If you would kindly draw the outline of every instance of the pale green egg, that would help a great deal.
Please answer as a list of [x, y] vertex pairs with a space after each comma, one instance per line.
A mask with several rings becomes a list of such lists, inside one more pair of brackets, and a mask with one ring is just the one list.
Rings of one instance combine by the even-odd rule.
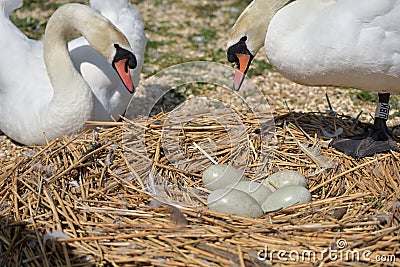
[[299, 185], [305, 187], [307, 186], [307, 181], [305, 177], [300, 173], [296, 171], [290, 170], [283, 170], [272, 174], [263, 181], [263, 185], [267, 186], [271, 191], [274, 191], [280, 188], [290, 185]]
[[245, 217], [249, 217], [254, 218], [262, 216], [263, 212], [260, 206], [255, 199], [248, 194], [242, 191], [236, 189], [226, 188], [222, 188], [214, 191], [210, 194], [207, 200], [207, 204], [210, 210], [211, 210], [227, 214], [232, 214]]
[[297, 185], [290, 185], [281, 188], [272, 193], [264, 202], [261, 207], [264, 212], [270, 212], [279, 210], [293, 205], [307, 203], [311, 201], [311, 195], [309, 191], [305, 187]]
[[217, 164], [209, 167], [205, 170], [202, 176], [202, 180], [205, 187], [210, 190], [214, 190], [218, 189], [223, 188], [228, 185], [236, 183], [241, 180], [244, 180], [243, 172], [238, 170], [232, 166], [225, 164]]
[[228, 185], [226, 188], [233, 188], [247, 193], [251, 196], [261, 205], [266, 199], [266, 198], [272, 194], [272, 191], [262, 184], [257, 182], [251, 181], [240, 181], [237, 183]]

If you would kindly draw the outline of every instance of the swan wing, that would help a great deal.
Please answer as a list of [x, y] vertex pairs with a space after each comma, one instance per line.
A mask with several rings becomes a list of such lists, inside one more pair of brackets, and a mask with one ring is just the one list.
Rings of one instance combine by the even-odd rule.
[[6, 17], [7, 18], [9, 18], [10, 14], [15, 10], [19, 8], [23, 5], [23, 0], [0, 0], [0, 13]]
[[29, 40], [9, 19], [10, 14], [17, 8], [18, 8], [22, 5], [22, 1], [6, 0], [0, 0], [0, 56], [1, 60], [0, 83], [2, 89], [9, 87], [9, 83], [13, 80], [9, 78], [15, 76], [15, 69], [9, 66], [16, 66], [16, 62], [20, 63], [20, 70], [24, 70], [28, 58], [30, 58], [30, 51], [35, 42], [33, 40]]
[[20, 136], [16, 136], [16, 133], [27, 133], [38, 125], [31, 124], [39, 115], [39, 111], [49, 103], [53, 95], [53, 90], [49, 79], [46, 70], [43, 57], [43, 42], [34, 40], [28, 38], [9, 20], [9, 16], [14, 10], [22, 5], [22, 1], [16, 0], [0, 0], [0, 56], [1, 60], [0, 69], [0, 129], [7, 134], [13, 133], [12, 135], [19, 140], [24, 139]]

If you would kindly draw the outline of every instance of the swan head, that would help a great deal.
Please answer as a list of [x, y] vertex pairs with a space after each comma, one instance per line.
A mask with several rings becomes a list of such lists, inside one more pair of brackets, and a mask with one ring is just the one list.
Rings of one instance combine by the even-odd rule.
[[229, 62], [235, 63], [234, 89], [238, 90], [243, 82], [245, 75], [254, 57], [261, 48], [263, 46], [269, 21], [266, 20], [263, 15], [264, 6], [267, 1], [259, 1], [255, 0], [249, 4], [239, 17], [232, 28], [230, 34], [228, 41], [227, 57]]
[[95, 13], [99, 18], [95, 24], [97, 29], [92, 29], [83, 34], [94, 49], [102, 56], [107, 59], [117, 73], [124, 85], [131, 94], [133, 94], [135, 90], [130, 72], [137, 67], [137, 60], [135, 56], [131, 51], [131, 47], [125, 35], [118, 29], [107, 19], [99, 14]]
[[112, 67], [115, 69], [121, 80], [130, 93], [134, 93], [134, 87], [131, 76], [130, 71], [131, 70], [135, 69], [137, 66], [137, 60], [134, 54], [128, 50], [121, 47], [121, 46], [115, 42], [114, 47], [116, 50], [115, 55], [112, 61]]
[[228, 61], [235, 64], [234, 90], [239, 90], [248, 69], [253, 59], [260, 49], [263, 47], [269, 24], [272, 18], [278, 10], [294, 0], [253, 0], [242, 13], [232, 27], [228, 41], [227, 56]]
[[[117, 73], [122, 82], [128, 91], [133, 94], [135, 90], [131, 75], [131, 71], [137, 67], [137, 60], [127, 39], [123, 33], [107, 19], [99, 14], [95, 13], [93, 14], [98, 17], [97, 21], [92, 24], [97, 26], [91, 29], [83, 34], [93, 48], [101, 55], [108, 60], [108, 61]], [[93, 15], [93, 17], [93, 23], [95, 20]]]
[[234, 87], [235, 90], [239, 90], [242, 83], [250, 65], [255, 55], [255, 53], [250, 52], [247, 43], [246, 43], [248, 39], [247, 35], [243, 35], [239, 40], [239, 41], [232, 45], [228, 47], [227, 54], [228, 61], [235, 64]]
[[[64, 47], [72, 30], [76, 30], [86, 38], [92, 48], [110, 63], [117, 73], [125, 86], [130, 93], [134, 93], [134, 87], [130, 71], [137, 67], [137, 61], [135, 56], [131, 51], [131, 47], [128, 40], [124, 34], [110, 21], [99, 13], [84, 4], [70, 3], [62, 6], [56, 10], [50, 18], [46, 27], [44, 42], [45, 50], [45, 59], [46, 65], [51, 64], [57, 64], [54, 60], [63, 49], [58, 49]], [[55, 66], [53, 67], [47, 67], [48, 71], [58, 68]], [[67, 54], [68, 52], [65, 48]]]

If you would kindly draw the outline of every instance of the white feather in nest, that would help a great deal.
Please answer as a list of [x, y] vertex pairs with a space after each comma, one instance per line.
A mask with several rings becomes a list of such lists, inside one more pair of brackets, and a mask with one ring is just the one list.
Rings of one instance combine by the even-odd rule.
[[338, 164], [338, 162], [327, 156], [321, 155], [321, 150], [320, 145], [316, 144], [310, 147], [306, 143], [302, 143], [298, 141], [297, 142], [297, 143], [299, 147], [313, 162], [317, 164], [320, 169], [315, 173], [312, 175], [316, 175], [319, 173], [328, 169], [335, 168]]
[[67, 239], [72, 238], [63, 232], [58, 230], [55, 230], [51, 232], [49, 231], [47, 231], [45, 235], [44, 233], [43, 239], [43, 243], [46, 244], [46, 242], [50, 240], [51, 241], [53, 242], [60, 238]]
[[206, 197], [206, 192], [196, 188], [187, 186], [183, 186], [174, 184], [158, 174], [151, 173], [148, 175], [148, 179], [143, 181], [146, 187], [146, 191], [150, 193], [153, 198], [160, 202], [180, 209], [188, 207], [192, 207], [201, 205], [205, 205], [207, 196]]

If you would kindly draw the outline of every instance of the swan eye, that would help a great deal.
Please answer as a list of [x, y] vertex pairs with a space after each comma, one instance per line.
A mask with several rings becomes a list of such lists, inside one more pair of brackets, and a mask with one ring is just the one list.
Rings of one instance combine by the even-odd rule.
[[234, 54], [228, 54], [227, 57], [229, 62], [231, 63], [235, 63], [239, 61], [236, 55]]
[[135, 56], [133, 55], [135, 54], [130, 53], [128, 59], [127, 63], [131, 69], [133, 69], [137, 67], [137, 60]]
[[247, 36], [243, 36], [240, 40], [240, 42], [246, 42], [247, 40]]

